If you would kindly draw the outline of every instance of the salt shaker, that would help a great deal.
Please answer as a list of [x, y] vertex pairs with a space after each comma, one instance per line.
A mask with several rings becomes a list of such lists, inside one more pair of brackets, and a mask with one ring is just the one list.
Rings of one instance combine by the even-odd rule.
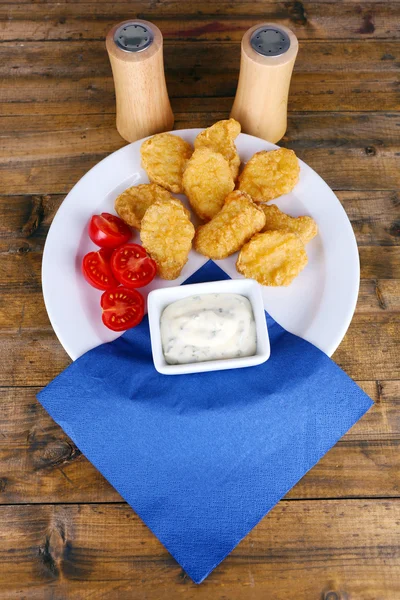
[[243, 132], [262, 138], [274, 143], [280, 140], [285, 133], [287, 126], [287, 105], [290, 82], [293, 69], [298, 50], [298, 40], [291, 30], [281, 25], [277, 26], [271, 22], [251, 27], [244, 35], [241, 44], [241, 59], [239, 81], [236, 95], [230, 116], [241, 122]]
[[163, 40], [161, 32], [154, 24], [144, 20], [137, 19], [132, 21], [125, 21], [114, 26], [109, 32], [106, 39], [106, 46], [112, 69], [114, 81], [116, 98], [116, 122], [117, 130], [124, 139], [131, 142], [156, 133], [172, 130], [174, 118], [167, 91], [164, 72], [163, 51]]

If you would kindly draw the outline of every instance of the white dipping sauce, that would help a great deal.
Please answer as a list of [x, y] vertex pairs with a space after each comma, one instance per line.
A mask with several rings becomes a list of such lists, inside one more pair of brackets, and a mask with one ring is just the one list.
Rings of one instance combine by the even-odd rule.
[[252, 356], [256, 353], [256, 328], [251, 303], [247, 298], [241, 295], [229, 293], [218, 293], [193, 296], [176, 301], [165, 308], [162, 314], [160, 323], [162, 347], [165, 359], [168, 364], [184, 364], [196, 362]]

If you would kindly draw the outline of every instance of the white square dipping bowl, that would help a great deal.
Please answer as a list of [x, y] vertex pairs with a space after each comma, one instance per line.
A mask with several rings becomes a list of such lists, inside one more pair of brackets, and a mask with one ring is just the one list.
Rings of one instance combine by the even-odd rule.
[[[270, 345], [261, 291], [258, 283], [250, 279], [238, 279], [236, 280], [227, 280], [162, 288], [150, 292], [148, 299], [148, 313], [153, 359], [155, 368], [160, 374], [173, 375], [222, 370], [254, 366], [266, 362], [270, 355]], [[161, 316], [165, 308], [170, 304], [178, 300], [195, 295], [215, 293], [230, 293], [239, 294], [248, 298], [251, 304], [255, 321], [257, 340], [256, 352], [253, 356], [172, 365], [167, 363], [164, 357], [161, 340], [160, 323]]]

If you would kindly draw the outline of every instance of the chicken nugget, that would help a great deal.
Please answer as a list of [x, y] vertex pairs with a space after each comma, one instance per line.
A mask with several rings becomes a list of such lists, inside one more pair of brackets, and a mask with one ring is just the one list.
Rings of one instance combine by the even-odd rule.
[[298, 159], [293, 151], [284, 148], [280, 148], [272, 151], [261, 151], [257, 153], [248, 161], [239, 177], [239, 189], [248, 193], [252, 197], [255, 202], [267, 202], [282, 195], [290, 192], [298, 182], [300, 169]]
[[222, 154], [212, 151], [207, 148], [200, 148], [195, 150], [188, 164], [183, 176], [183, 187], [193, 209], [199, 217], [205, 220], [211, 220], [221, 209], [226, 197], [234, 188], [234, 182], [229, 164]]
[[150, 181], [158, 184], [170, 191], [176, 193], [182, 193], [182, 176], [186, 166], [187, 162], [192, 154], [193, 150], [192, 146], [187, 142], [178, 136], [167, 133], [162, 133], [155, 135], [143, 143], [141, 147], [142, 166], [146, 171]]
[[222, 154], [229, 164], [231, 168], [233, 178], [236, 179], [238, 174], [240, 163], [240, 159], [234, 141], [241, 131], [241, 127], [239, 122], [232, 118], [231, 119], [218, 121], [210, 127], [203, 130], [196, 138], [194, 142], [195, 149], [200, 148], [208, 148], [213, 151]]
[[197, 229], [194, 242], [194, 248], [200, 253], [212, 259], [222, 259], [227, 257], [240, 249], [253, 235], [261, 230], [265, 223], [265, 216], [261, 208], [254, 204], [251, 198], [248, 194], [238, 191], [233, 191], [227, 197], [223, 207], [212, 220]]
[[295, 233], [282, 231], [270, 231], [256, 234], [241, 250], [236, 264], [237, 270], [246, 277], [256, 279], [261, 285], [272, 286], [288, 286], [305, 267], [308, 261], [307, 255], [302, 241]]
[[266, 217], [266, 222], [262, 232], [273, 230], [287, 230], [297, 234], [301, 239], [304, 245], [313, 239], [318, 234], [318, 228], [316, 222], [309, 216], [292, 217], [283, 212], [274, 204], [269, 205], [263, 204], [261, 207]]
[[140, 238], [145, 249], [157, 264], [158, 273], [161, 278], [169, 280], [176, 279], [187, 261], [195, 231], [194, 227], [189, 218], [189, 212], [178, 199], [158, 200], [147, 209], [141, 223]]
[[118, 215], [130, 226], [140, 230], [141, 221], [146, 211], [152, 203], [158, 200], [170, 200], [174, 198], [167, 190], [156, 184], [152, 183], [150, 184], [142, 184], [130, 187], [117, 197], [115, 204], [115, 209]]

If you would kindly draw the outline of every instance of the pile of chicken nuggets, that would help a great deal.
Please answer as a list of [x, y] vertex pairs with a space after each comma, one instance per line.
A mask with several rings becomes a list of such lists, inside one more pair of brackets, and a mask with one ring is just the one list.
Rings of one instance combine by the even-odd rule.
[[[298, 181], [300, 168], [294, 151], [283, 148], [271, 151], [262, 151], [253, 155], [240, 172], [241, 161], [235, 145], [235, 138], [240, 134], [240, 124], [233, 119], [219, 121], [199, 134], [194, 141], [194, 147], [178, 136], [167, 133], [156, 134], [141, 145], [142, 164], [151, 183], [131, 187], [118, 196], [115, 203], [116, 212], [129, 225], [139, 230], [142, 245], [157, 264], [159, 277], [171, 280], [177, 278], [187, 261], [191, 248], [211, 259], [223, 259], [239, 251], [236, 266], [238, 272], [267, 286], [288, 286], [305, 267], [308, 261], [305, 245], [318, 234], [317, 225], [310, 216], [292, 217], [280, 211], [276, 205], [267, 203], [292, 190]], [[196, 229], [190, 219], [190, 211], [172, 193], [186, 195], [193, 211], [204, 223]]]

